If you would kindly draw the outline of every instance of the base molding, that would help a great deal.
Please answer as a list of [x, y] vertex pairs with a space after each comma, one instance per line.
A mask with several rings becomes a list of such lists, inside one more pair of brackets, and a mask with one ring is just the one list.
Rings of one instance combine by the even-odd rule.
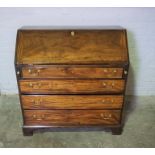
[[37, 131], [38, 132], [66, 132], [66, 131], [70, 132], [74, 132], [77, 131], [75, 132], [89, 131], [87, 132], [96, 131], [103, 131], [112, 132], [112, 135], [121, 135], [123, 130], [123, 127], [119, 125], [120, 126], [23, 126], [23, 135], [26, 136], [33, 136], [33, 133]]

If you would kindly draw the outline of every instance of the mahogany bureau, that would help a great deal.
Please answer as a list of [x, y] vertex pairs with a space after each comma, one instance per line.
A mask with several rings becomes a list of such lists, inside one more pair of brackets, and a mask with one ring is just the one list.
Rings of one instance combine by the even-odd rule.
[[98, 127], [107, 128], [111, 130], [113, 134], [121, 134], [123, 125], [123, 110], [125, 95], [125, 91], [129, 64], [129, 60], [127, 42], [127, 35], [126, 30], [120, 27], [108, 27], [96, 29], [74, 29], [57, 29], [37, 28], [22, 28], [18, 30], [17, 35], [16, 46], [15, 65], [21, 106], [23, 117], [23, 135], [33, 135], [34, 130], [43, 129], [65, 128], [88, 127]]

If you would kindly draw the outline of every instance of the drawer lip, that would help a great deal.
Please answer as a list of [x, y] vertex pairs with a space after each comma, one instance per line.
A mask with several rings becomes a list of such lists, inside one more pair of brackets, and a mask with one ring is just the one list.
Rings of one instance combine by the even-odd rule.
[[21, 67], [22, 77], [23, 78], [30, 78], [35, 79], [40, 78], [44, 78], [48, 79], [53, 78], [61, 79], [65, 78], [74, 79], [93, 79], [104, 78], [113, 79], [111, 78], [121, 79], [123, 76], [123, 72], [124, 68], [122, 67], [104, 67], [93, 65], [95, 66], [84, 65], [80, 66], [76, 65], [65, 66], [61, 65], [54, 66], [56, 65], [32, 65], [34, 66], [29, 66]]
[[122, 95], [21, 95], [21, 101], [23, 109], [27, 110], [38, 109], [121, 109], [123, 104], [124, 96]]
[[[117, 80], [108, 80], [98, 79], [80, 80], [82, 79], [75, 80], [58, 79], [54, 80], [19, 80], [19, 86], [22, 94], [121, 94], [124, 92], [125, 80], [121, 79]], [[30, 83], [34, 87], [29, 86]]]
[[[25, 121], [24, 122], [25, 125], [51, 125], [55, 126], [60, 125], [67, 126], [74, 125], [72, 126], [80, 125], [78, 126], [87, 125], [117, 125], [121, 123], [121, 110], [24, 110], [23, 112]], [[34, 116], [36, 117], [33, 117]], [[104, 119], [105, 118], [107, 119]]]

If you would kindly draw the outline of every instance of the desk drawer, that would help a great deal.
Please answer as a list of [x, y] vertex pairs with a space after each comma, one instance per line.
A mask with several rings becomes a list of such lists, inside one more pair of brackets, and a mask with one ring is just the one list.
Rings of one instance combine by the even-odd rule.
[[24, 111], [25, 121], [25, 125], [66, 125], [64, 126], [71, 125], [115, 125], [120, 123], [120, 114], [121, 114], [120, 110], [26, 110]]
[[122, 78], [123, 70], [123, 68], [107, 68], [97, 67], [75, 66], [54, 66], [48, 65], [50, 66], [42, 66], [24, 67], [22, 69], [22, 74], [23, 78]]
[[105, 94], [112, 93], [121, 93], [124, 91], [124, 87], [125, 81], [123, 80], [20, 80], [19, 83], [20, 89], [22, 93], [31, 93], [52, 94], [79, 94], [83, 93], [85, 94], [102, 93], [107, 93]]
[[106, 109], [122, 108], [123, 100], [123, 96], [121, 95], [23, 95], [21, 96], [23, 108], [26, 109], [103, 109], [108, 108]]

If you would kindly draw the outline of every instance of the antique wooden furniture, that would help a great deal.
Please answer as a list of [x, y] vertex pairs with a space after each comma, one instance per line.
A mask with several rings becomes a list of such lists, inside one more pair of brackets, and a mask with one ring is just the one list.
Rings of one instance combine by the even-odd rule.
[[123, 123], [123, 109], [125, 94], [125, 90], [127, 78], [129, 62], [126, 30], [120, 27], [105, 27], [96, 29], [92, 28], [74, 29], [69, 29], [23, 28], [19, 29], [17, 34], [16, 49], [15, 64], [20, 100], [23, 116], [23, 131], [24, 135], [32, 135], [34, 130], [49, 128], [47, 129], [66, 127], [64, 128], [79, 127], [103, 127], [111, 129], [113, 134], [121, 134]]

